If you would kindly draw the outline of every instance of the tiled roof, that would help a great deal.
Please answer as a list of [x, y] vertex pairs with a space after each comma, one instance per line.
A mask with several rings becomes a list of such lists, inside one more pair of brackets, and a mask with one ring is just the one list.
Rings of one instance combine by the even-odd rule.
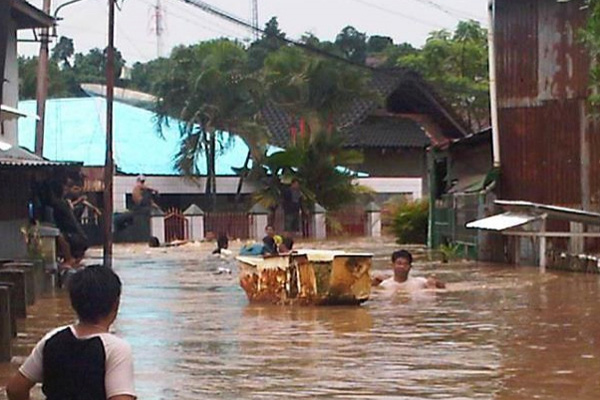
[[362, 123], [350, 128], [345, 136], [345, 143], [346, 147], [376, 148], [419, 147], [417, 148], [427, 147], [431, 142], [422, 127], [414, 121], [408, 118], [384, 117], [370, 117]]
[[[374, 70], [370, 84], [371, 90], [385, 100], [386, 108], [390, 112], [400, 114], [418, 113], [431, 115], [433, 119], [438, 123], [446, 135], [452, 138], [459, 138], [466, 135], [466, 130], [463, 123], [444, 102], [436, 92], [415, 72], [407, 69], [395, 69], [391, 70]], [[292, 118], [274, 104], [269, 104], [263, 111], [263, 116], [271, 133], [271, 144], [281, 147], [285, 147], [289, 144], [290, 136], [290, 128], [293, 122]], [[357, 126], [367, 119], [373, 112], [382, 107], [373, 99], [356, 99], [349, 108], [336, 123], [339, 130], [350, 133], [356, 132]], [[411, 130], [406, 136], [418, 143], [420, 143], [414, 130], [414, 124], [409, 124], [405, 121], [400, 125]], [[349, 138], [346, 144], [350, 146], [361, 146], [360, 142], [355, 142]], [[366, 139], [361, 136], [357, 138], [369, 141], [376, 141], [381, 139]], [[403, 147], [397, 138], [395, 144]], [[353, 133], [352, 138], [358, 137]], [[388, 139], [385, 143], [392, 143]], [[384, 129], [389, 131], [389, 127]]]

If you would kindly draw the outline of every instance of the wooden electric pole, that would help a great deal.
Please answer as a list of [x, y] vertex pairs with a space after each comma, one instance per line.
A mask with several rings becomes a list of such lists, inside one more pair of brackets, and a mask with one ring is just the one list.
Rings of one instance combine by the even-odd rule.
[[112, 268], [113, 242], [112, 220], [113, 214], [113, 174], [114, 170], [113, 149], [113, 110], [114, 78], [114, 34], [115, 0], [108, 0], [109, 4], [108, 40], [106, 68], [106, 153], [104, 173], [104, 234], [103, 261], [105, 266]]
[[[35, 153], [41, 157], [43, 156], [44, 132], [45, 109], [48, 87], [48, 70], [49, 48], [49, 43], [50, 37], [49, 32], [49, 28], [44, 27], [41, 32], [40, 39], [40, 48], [38, 60], [36, 97], [37, 105], [37, 114], [39, 118], [36, 122], [35, 145]], [[46, 14], [50, 14], [51, 0], [44, 0], [43, 5], [43, 10]]]

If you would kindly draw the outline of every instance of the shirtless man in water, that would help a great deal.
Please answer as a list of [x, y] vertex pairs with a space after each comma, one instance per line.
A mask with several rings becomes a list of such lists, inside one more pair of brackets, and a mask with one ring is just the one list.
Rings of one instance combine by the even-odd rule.
[[445, 283], [433, 277], [423, 278], [425, 277], [410, 277], [409, 273], [412, 267], [412, 257], [411, 253], [405, 250], [394, 251], [391, 258], [394, 276], [384, 280], [378, 277], [373, 278], [372, 282], [373, 286], [377, 286], [388, 289], [400, 289], [409, 291], [423, 289], [441, 289], [445, 288]]

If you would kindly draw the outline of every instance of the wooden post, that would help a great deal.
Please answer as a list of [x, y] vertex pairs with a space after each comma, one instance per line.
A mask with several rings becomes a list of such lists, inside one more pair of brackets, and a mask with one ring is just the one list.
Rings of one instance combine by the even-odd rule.
[[11, 323], [10, 302], [10, 288], [6, 286], [0, 286], [0, 362], [10, 362], [12, 354], [11, 351], [12, 329]]
[[106, 72], [106, 147], [104, 177], [104, 231], [103, 262], [106, 267], [112, 268], [113, 240], [112, 222], [113, 214], [113, 172], [114, 167], [113, 152], [113, 105], [114, 83], [114, 34], [115, 0], [108, 0], [109, 6], [108, 37]]
[[546, 216], [542, 216], [541, 223], [540, 233], [543, 233], [539, 238], [539, 262], [540, 272], [545, 273], [547, 265], [547, 254], [546, 256], [547, 248], [547, 237], [544, 235], [546, 231]]
[[[43, 156], [44, 133], [45, 111], [46, 100], [48, 88], [48, 71], [49, 43], [50, 37], [49, 32], [49, 28], [43, 28], [40, 37], [40, 48], [38, 60], [36, 97], [37, 105], [37, 114], [39, 118], [36, 122], [35, 145], [35, 153], [41, 157]], [[50, 14], [51, 0], [44, 0], [43, 5], [43, 10], [46, 14]]]

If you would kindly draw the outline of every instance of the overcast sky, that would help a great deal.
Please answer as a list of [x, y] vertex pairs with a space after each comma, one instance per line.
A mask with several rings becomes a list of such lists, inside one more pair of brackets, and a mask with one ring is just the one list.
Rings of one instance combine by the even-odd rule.
[[[453, 29], [459, 20], [474, 19], [487, 26], [487, 0], [258, 0], [259, 20], [261, 27], [273, 16], [277, 16], [281, 28], [289, 37], [298, 38], [305, 32], [311, 32], [323, 40], [334, 40], [337, 33], [348, 24], [369, 35], [383, 35], [392, 37], [395, 42], [408, 42], [421, 47], [430, 31], [442, 29]], [[157, 40], [154, 31], [156, 2], [161, 1], [164, 31], [162, 35], [162, 55], [167, 56], [173, 47], [180, 44], [191, 44], [203, 40], [225, 36], [249, 41], [251, 35], [247, 30], [208, 14], [180, 0], [118, 0], [122, 5], [116, 16], [116, 45], [130, 66], [137, 61], [146, 61], [157, 57]], [[85, 52], [94, 47], [105, 48], [107, 41], [107, 0], [83, 0], [60, 10], [58, 16], [62, 19], [57, 26], [57, 34], [74, 39], [76, 52]], [[248, 21], [251, 17], [251, 0], [207, 0], [206, 2]], [[37, 55], [39, 44], [19, 43], [19, 53], [25, 55]], [[68, 0], [52, 0], [52, 11]], [[20, 38], [32, 38], [31, 32], [25, 31], [20, 33]], [[40, 8], [43, 0], [28, 0]]]

